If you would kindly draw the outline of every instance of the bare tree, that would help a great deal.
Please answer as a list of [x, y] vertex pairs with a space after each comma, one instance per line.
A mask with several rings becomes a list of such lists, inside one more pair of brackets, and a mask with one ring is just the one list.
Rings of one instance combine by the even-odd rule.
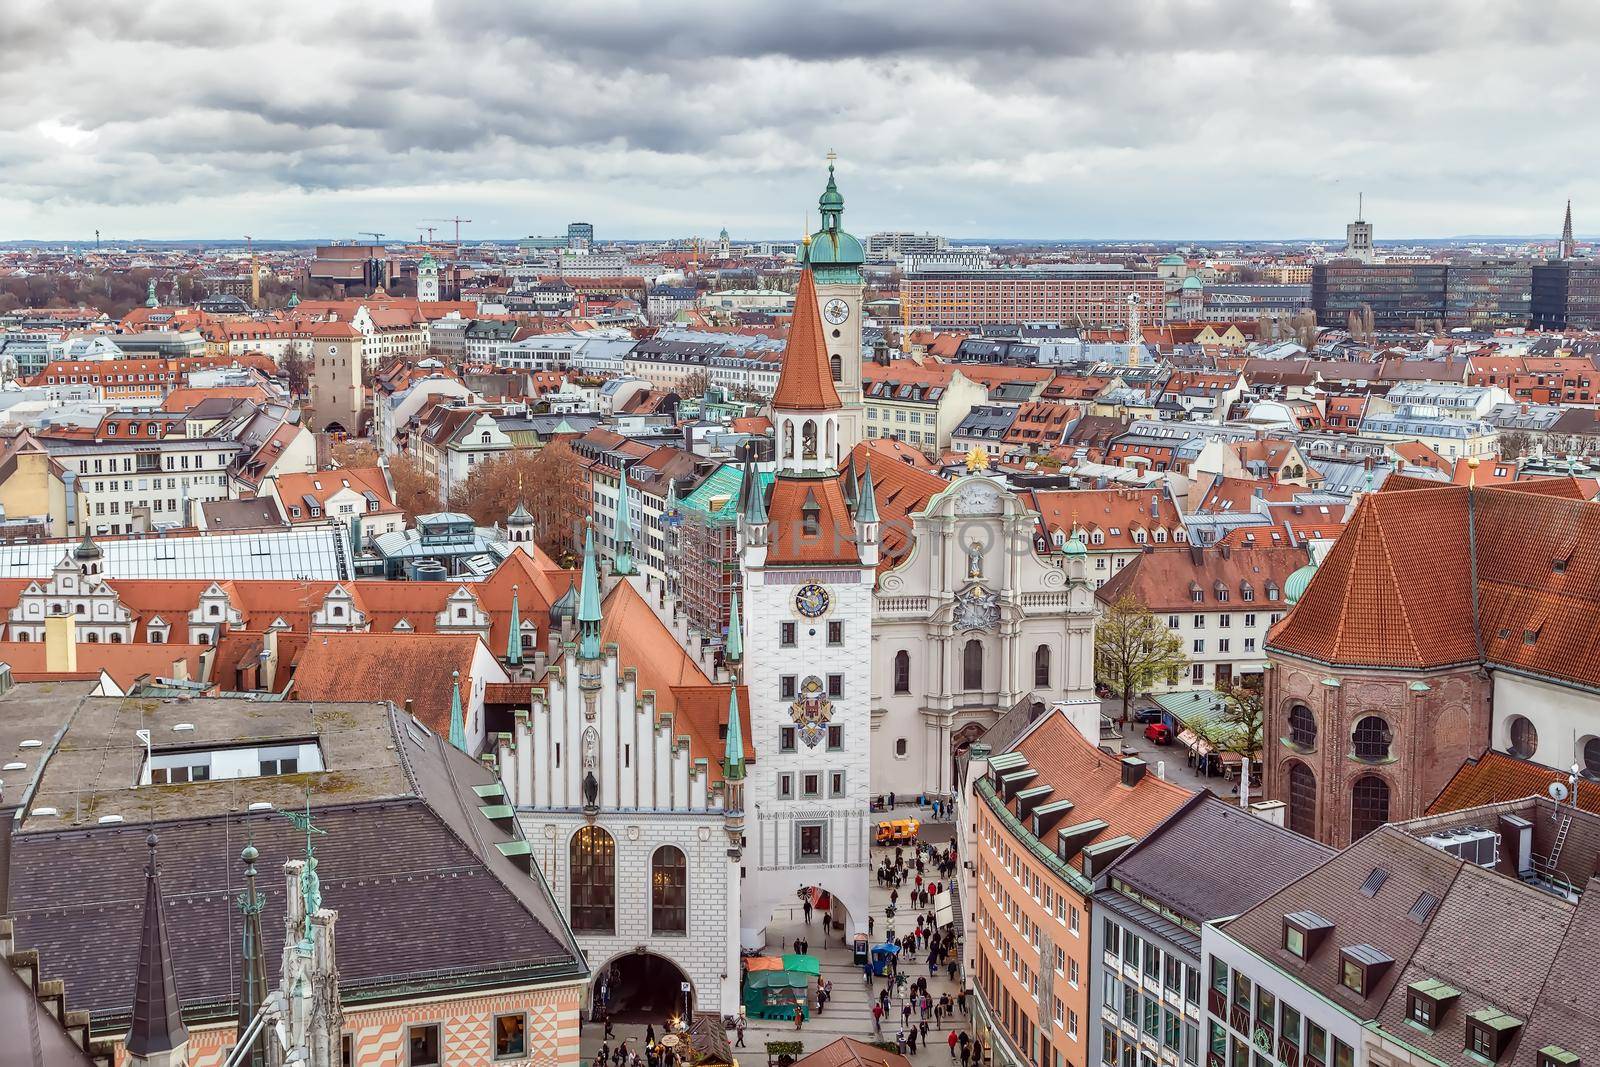
[[1219, 712], [1203, 722], [1185, 723], [1215, 751], [1234, 753], [1241, 757], [1240, 806], [1248, 806], [1252, 766], [1260, 759], [1263, 747], [1264, 710], [1260, 688], [1241, 686], [1219, 686], [1216, 691], [1221, 706]]
[[1128, 722], [1133, 695], [1178, 674], [1189, 665], [1181, 639], [1132, 594], [1124, 594], [1110, 606], [1096, 626], [1095, 655], [1097, 678], [1120, 696], [1122, 703], [1121, 721]]

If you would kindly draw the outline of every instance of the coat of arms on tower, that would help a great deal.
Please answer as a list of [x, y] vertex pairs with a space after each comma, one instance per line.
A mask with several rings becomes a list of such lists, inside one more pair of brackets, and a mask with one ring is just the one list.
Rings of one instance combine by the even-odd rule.
[[797, 724], [800, 740], [808, 747], [816, 747], [826, 735], [828, 724], [832, 717], [833, 705], [826, 695], [822, 680], [816, 676], [808, 676], [801, 684], [796, 698], [791, 705], [791, 718]]

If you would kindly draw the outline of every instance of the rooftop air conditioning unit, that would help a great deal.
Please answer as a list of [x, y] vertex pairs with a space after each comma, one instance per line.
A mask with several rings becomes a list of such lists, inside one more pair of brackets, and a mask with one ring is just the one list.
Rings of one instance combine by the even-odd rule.
[[1439, 831], [1422, 839], [1425, 843], [1480, 867], [1493, 868], [1498, 864], [1499, 835], [1493, 831], [1479, 826], [1472, 826]]

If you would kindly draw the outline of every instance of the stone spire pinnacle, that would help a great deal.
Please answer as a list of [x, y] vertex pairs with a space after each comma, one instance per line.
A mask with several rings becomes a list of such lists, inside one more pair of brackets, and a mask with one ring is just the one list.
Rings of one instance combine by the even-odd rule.
[[580, 634], [579, 655], [581, 659], [594, 660], [600, 657], [601, 605], [592, 528], [586, 532], [583, 567], [581, 576], [578, 615]]
[[463, 752], [467, 751], [467, 744], [460, 688], [460, 678], [459, 671], [452, 671], [452, 692], [449, 728], [449, 743]]
[[741, 781], [745, 776], [742, 731], [736, 686], [730, 685], [728, 719], [724, 759], [724, 778], [731, 781]]
[[736, 664], [742, 662], [743, 648], [742, 625], [739, 610], [739, 599], [736, 591], [731, 595], [731, 601], [727, 635], [724, 656], [727, 663]]
[[522, 655], [520, 635], [520, 614], [518, 594], [518, 586], [513, 584], [513, 594], [508, 631], [506, 654], [506, 662], [510, 665], [520, 665], [522, 661]]
[[620, 473], [618, 502], [616, 510], [617, 548], [613, 558], [612, 573], [618, 576], [628, 576], [638, 573], [633, 557], [633, 534], [627, 470], [624, 465]]
[[1572, 219], [1571, 202], [1570, 197], [1567, 202], [1560, 244], [1560, 259], [1566, 259], [1573, 258], [1576, 250]]
[[[243, 1034], [255, 1017], [267, 994], [260, 915], [265, 903], [265, 895], [256, 889], [256, 861], [260, 855], [251, 842], [240, 853], [245, 871], [245, 889], [237, 898], [237, 904], [243, 914], [241, 949], [241, 981], [236, 1033]], [[262, 1067], [265, 1063], [265, 1034], [259, 1035], [244, 1063], [247, 1067]]]
[[187, 1044], [188, 1036], [182, 1018], [164, 919], [164, 909], [160, 890], [157, 857], [157, 836], [152, 832], [146, 839], [149, 855], [146, 870], [146, 886], [136, 983], [130, 1028], [123, 1042], [129, 1055], [136, 1063], [159, 1058]]

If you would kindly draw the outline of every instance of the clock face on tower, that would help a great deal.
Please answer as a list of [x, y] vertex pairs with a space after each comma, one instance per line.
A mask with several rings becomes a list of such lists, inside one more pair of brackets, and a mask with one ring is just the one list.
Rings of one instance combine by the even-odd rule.
[[813, 583], [808, 583], [798, 589], [795, 595], [795, 610], [804, 617], [815, 619], [826, 613], [831, 605], [831, 596], [823, 586]]
[[835, 298], [830, 300], [823, 306], [823, 313], [826, 320], [834, 325], [841, 325], [848, 319], [850, 312], [849, 305], [843, 299]]

